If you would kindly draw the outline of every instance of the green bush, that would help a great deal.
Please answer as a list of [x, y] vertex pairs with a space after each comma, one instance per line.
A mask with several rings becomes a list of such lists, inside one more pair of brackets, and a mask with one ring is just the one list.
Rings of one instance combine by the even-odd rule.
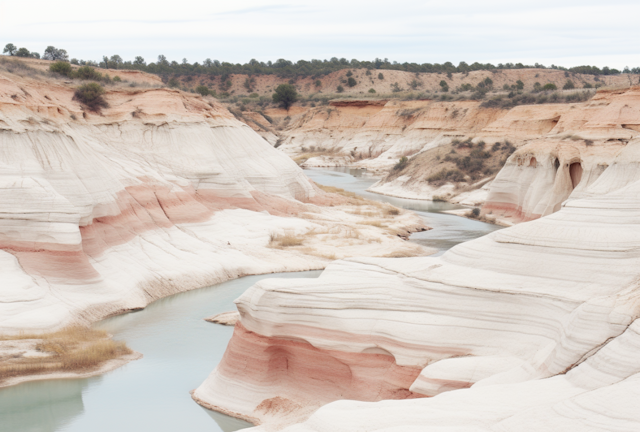
[[174, 77], [172, 77], [167, 83], [168, 87], [173, 88], [179, 87], [180, 84], [178, 80]]
[[547, 91], [553, 91], [557, 90], [557, 86], [555, 84], [551, 83], [546, 83], [542, 88], [542, 90]]
[[408, 159], [406, 156], [402, 156], [399, 160], [397, 164], [392, 169], [396, 171], [404, 169], [407, 165], [408, 163]]
[[372, 88], [371, 87], [368, 91], [368, 93], [376, 93], [376, 90]]
[[196, 93], [198, 93], [203, 96], [206, 96], [210, 94], [210, 91], [208, 87], [204, 85], [200, 85], [195, 88]]
[[344, 92], [344, 88], [340, 85], [339, 84], [336, 91], [339, 93], [340, 93]]
[[249, 96], [249, 98], [256, 99], [254, 98], [259, 98], [259, 94], [254, 92], [255, 93], [251, 93]]
[[113, 81], [116, 82], [122, 82], [122, 80], [119, 76], [115, 75], [117, 76], [114, 76]]
[[95, 69], [89, 66], [81, 66], [73, 73], [73, 77], [84, 80], [92, 80], [99, 81], [103, 79], [102, 74]]
[[441, 91], [446, 92], [450, 91], [447, 83], [445, 80], [441, 80], [439, 84], [441, 88]]
[[567, 80], [563, 87], [564, 90], [570, 90], [575, 88], [573, 81], [569, 80]]
[[348, 86], [350, 87], [354, 87], [357, 83], [355, 79], [353, 77], [349, 77], [347, 81]]
[[23, 47], [24, 48], [19, 48], [15, 54], [16, 56], [21, 57], [31, 57], [31, 52], [27, 49]]
[[378, 79], [383, 80], [384, 78], [384, 77], [383, 73], [379, 73], [378, 75]]
[[289, 84], [281, 84], [276, 88], [275, 92], [272, 96], [273, 102], [280, 103], [282, 107], [288, 111], [291, 105], [298, 99], [298, 95], [296, 89], [293, 85]]
[[49, 70], [54, 73], [69, 77], [72, 75], [73, 71], [71, 66], [68, 62], [62, 61], [58, 61], [50, 65]]
[[322, 86], [322, 84], [321, 80], [317, 79], [314, 84], [316, 88], [317, 87], [318, 88]]
[[108, 104], [103, 96], [105, 92], [104, 88], [98, 84], [93, 82], [84, 84], [76, 89], [73, 100], [76, 100], [90, 108], [91, 110], [96, 111], [101, 108], [108, 107]]
[[351, 77], [353, 75], [351, 71], [348, 71], [346, 74], [347, 77]]

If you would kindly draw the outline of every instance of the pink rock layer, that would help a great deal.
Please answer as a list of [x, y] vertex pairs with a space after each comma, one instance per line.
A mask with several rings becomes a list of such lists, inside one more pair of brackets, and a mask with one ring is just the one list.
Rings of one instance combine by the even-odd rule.
[[[109, 248], [126, 243], [138, 235], [150, 230], [170, 227], [176, 224], [202, 222], [208, 220], [215, 211], [240, 208], [255, 211], [267, 211], [271, 214], [281, 216], [296, 215], [306, 210], [305, 204], [270, 195], [257, 191], [251, 191], [251, 197], [220, 197], [213, 191], [207, 190], [174, 192], [165, 186], [146, 182], [140, 185], [127, 187], [117, 195], [116, 204], [120, 211], [117, 215], [94, 218], [90, 224], [79, 227], [83, 243], [76, 245], [65, 245], [53, 243], [7, 241], [0, 243], [0, 248], [16, 256], [26, 273], [43, 277], [49, 282], [80, 283], [89, 283], [98, 280], [100, 276], [90, 263], [89, 257], [97, 257]], [[316, 201], [320, 204], [324, 204], [321, 191]]]
[[[315, 408], [335, 400], [348, 399], [367, 401], [377, 401], [385, 399], [408, 399], [426, 397], [421, 394], [410, 391], [410, 387], [420, 373], [420, 368], [397, 365], [393, 356], [375, 353], [352, 353], [317, 348], [305, 341], [263, 336], [247, 330], [239, 321], [235, 326], [234, 333], [221, 362], [214, 373], [237, 386], [240, 393], [245, 385], [251, 388], [262, 388], [269, 396], [250, 408], [254, 412], [244, 412], [242, 416], [260, 419], [265, 416], [289, 414], [297, 410], [309, 411], [309, 407]], [[206, 405], [222, 410], [229, 411], [224, 405], [224, 398]]]

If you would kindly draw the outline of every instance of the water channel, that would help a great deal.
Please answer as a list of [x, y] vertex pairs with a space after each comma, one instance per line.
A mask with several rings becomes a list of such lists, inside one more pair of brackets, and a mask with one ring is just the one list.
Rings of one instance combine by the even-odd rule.
[[[244, 422], [204, 409], [191, 400], [189, 391], [199, 386], [221, 359], [232, 333], [232, 328], [204, 322], [203, 318], [236, 308], [232, 301], [257, 281], [264, 278], [312, 278], [320, 276], [320, 271], [251, 276], [165, 298], [151, 304], [144, 310], [107, 319], [94, 325], [113, 334], [115, 339], [126, 341], [131, 348], [144, 354], [144, 358], [101, 376], [85, 379], [35, 381], [0, 390], [0, 431], [23, 432], [173, 432], [178, 431], [197, 432], [232, 431], [251, 426]], [[443, 252], [458, 243], [484, 235], [499, 227], [447, 214], [441, 212], [458, 207], [444, 203], [387, 197], [365, 191], [375, 180], [361, 170], [338, 168], [304, 170], [316, 183], [343, 188], [370, 199], [387, 202], [400, 207], [417, 211], [434, 230], [414, 234], [410, 240]]]

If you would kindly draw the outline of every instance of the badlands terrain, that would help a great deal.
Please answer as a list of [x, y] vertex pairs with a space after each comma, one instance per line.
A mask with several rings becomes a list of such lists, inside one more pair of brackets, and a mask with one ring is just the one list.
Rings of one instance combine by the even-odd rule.
[[[311, 182], [289, 157], [275, 149], [216, 102], [176, 90], [152, 87], [133, 88], [127, 83], [110, 87], [105, 96], [109, 107], [93, 112], [74, 98], [74, 89], [81, 83], [54, 76], [26, 63], [4, 60], [0, 67], [0, 156], [2, 213], [0, 217], [0, 331], [8, 341], [0, 343], [0, 364], [0, 379], [20, 374], [18, 364], [46, 351], [36, 339], [24, 351], [15, 345], [21, 331], [35, 334], [75, 325], [85, 325], [114, 314], [140, 309], [157, 298], [251, 274], [320, 269], [333, 259], [351, 256], [409, 256], [430, 253], [426, 249], [402, 239], [411, 231], [426, 229], [421, 220], [412, 213], [345, 194], [326, 192]], [[124, 76], [130, 83], [149, 84], [158, 78], [136, 71]]]
[[[535, 219], [456, 246], [440, 257], [391, 259], [355, 258], [334, 262], [316, 280], [271, 280], [256, 284], [236, 301], [240, 317], [223, 361], [193, 395], [199, 403], [261, 424], [259, 430], [314, 431], [401, 431], [413, 430], [508, 431], [637, 431], [640, 427], [638, 411], [640, 290], [638, 283], [637, 215], [640, 211], [639, 188], [640, 140], [637, 136], [640, 123], [640, 87], [600, 93], [588, 103], [557, 108], [551, 120], [535, 106], [507, 112], [482, 129], [499, 137], [498, 130], [534, 136], [509, 157], [490, 189], [486, 208], [510, 214], [520, 221]], [[541, 123], [551, 136], [539, 138]]]
[[[213, 322], [233, 326], [233, 336], [221, 361], [191, 395], [201, 406], [250, 421], [263, 431], [637, 431], [640, 370], [640, 301], [637, 222], [640, 211], [640, 88], [623, 75], [601, 77], [607, 86], [573, 101], [563, 93], [561, 102], [505, 105], [495, 95], [483, 100], [450, 100], [437, 96], [407, 101], [384, 97], [335, 100], [317, 107], [306, 100], [285, 111], [276, 107], [243, 109], [236, 104], [164, 87], [155, 75], [117, 70], [124, 82], [106, 87], [107, 107], [93, 111], [73, 97], [81, 82], [47, 73], [47, 61], [0, 62], [0, 203], [0, 373], [1, 385], [11, 384], [41, 357], [54, 358], [60, 337], [106, 317], [140, 309], [162, 297], [251, 274], [326, 269], [315, 279], [264, 279], [236, 299], [237, 310], [207, 318]], [[383, 194], [422, 199], [448, 200], [483, 207], [477, 216], [515, 225], [454, 247], [439, 257], [405, 238], [427, 228], [418, 215], [310, 181], [298, 165], [364, 167], [381, 178], [370, 190]], [[522, 80], [526, 90], [536, 81], [562, 83], [568, 78], [562, 70], [453, 73], [451, 87], [490, 77], [497, 88]], [[408, 86], [413, 75], [433, 96], [442, 78], [384, 71], [384, 79]], [[378, 84], [377, 94], [390, 91], [363, 70], [355, 70], [359, 91]], [[139, 356], [120, 342], [109, 353], [122, 363]], [[95, 334], [74, 342], [109, 341], [107, 334]], [[596, 83], [593, 76], [573, 76], [578, 82]], [[326, 78], [327, 86], [341, 83], [339, 76]], [[97, 365], [74, 372], [99, 373]], [[278, 84], [261, 84], [266, 95]], [[36, 378], [53, 377], [39, 369]]]

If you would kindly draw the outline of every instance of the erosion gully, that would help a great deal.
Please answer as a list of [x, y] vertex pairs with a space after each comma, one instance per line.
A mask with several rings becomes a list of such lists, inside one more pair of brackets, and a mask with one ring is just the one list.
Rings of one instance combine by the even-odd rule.
[[[0, 431], [63, 432], [136, 432], [145, 431], [164, 432], [187, 431], [192, 432], [233, 431], [252, 426], [248, 423], [203, 408], [192, 401], [189, 391], [199, 386], [221, 359], [232, 333], [233, 328], [204, 322], [203, 318], [218, 313], [235, 309], [233, 301], [257, 281], [267, 278], [316, 278], [322, 271], [311, 271], [250, 276], [208, 287], [179, 294], [156, 301], [143, 310], [106, 319], [93, 325], [114, 335], [114, 339], [126, 341], [131, 348], [144, 354], [143, 358], [104, 375], [85, 379], [45, 380], [25, 383], [0, 390]], [[445, 203], [388, 197], [365, 191], [376, 181], [363, 170], [335, 168], [305, 170], [306, 174], [317, 183], [342, 188], [369, 199], [385, 202], [418, 212], [433, 230], [412, 234], [411, 241], [436, 249], [441, 253], [457, 244], [482, 236], [500, 227], [447, 214], [442, 211], [461, 207]]]

